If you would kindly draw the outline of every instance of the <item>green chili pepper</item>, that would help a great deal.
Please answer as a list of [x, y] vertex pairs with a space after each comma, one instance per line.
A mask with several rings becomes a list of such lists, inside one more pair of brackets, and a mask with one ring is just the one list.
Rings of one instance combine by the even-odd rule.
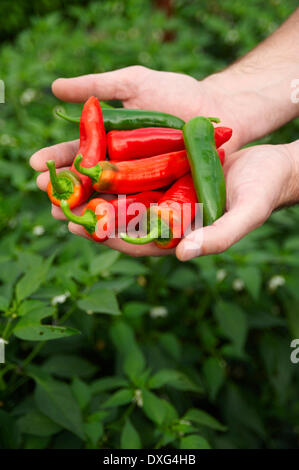
[[[153, 127], [166, 127], [168, 128], [183, 129], [184, 121], [177, 117], [169, 114], [158, 112], [134, 109], [116, 108], [104, 108], [102, 109], [104, 124], [107, 133], [111, 130], [129, 130], [138, 128]], [[60, 117], [70, 122], [79, 123], [81, 118], [77, 117], [71, 117], [57, 110], [56, 114]]]
[[214, 134], [214, 128], [210, 119], [200, 116], [192, 119], [185, 124], [183, 128], [183, 134], [194, 185], [199, 202], [203, 203], [203, 221], [204, 225], [209, 225], [224, 214], [226, 199], [225, 180], [221, 164], [216, 149]]

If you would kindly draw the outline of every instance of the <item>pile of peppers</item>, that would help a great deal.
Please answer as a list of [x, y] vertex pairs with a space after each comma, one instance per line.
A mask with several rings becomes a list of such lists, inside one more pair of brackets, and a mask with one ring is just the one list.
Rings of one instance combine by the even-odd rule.
[[[159, 112], [109, 107], [92, 96], [85, 102], [80, 118], [75, 118], [59, 113], [60, 118], [79, 124], [80, 140], [79, 149], [70, 169], [57, 173], [54, 161], [47, 161], [50, 177], [47, 192], [52, 203], [60, 207], [69, 220], [84, 227], [89, 237], [97, 242], [101, 242], [121, 231], [121, 238], [129, 243], [142, 244], [153, 242], [162, 249], [175, 247], [194, 220], [198, 202], [203, 203], [203, 224], [209, 225], [222, 215], [225, 209], [225, 183], [222, 167], [225, 157], [224, 150], [220, 147], [231, 138], [232, 131], [229, 127], [213, 126], [212, 122], [219, 122], [218, 118], [209, 118], [198, 116], [185, 123], [178, 117]], [[139, 216], [139, 226], [143, 232], [142, 236], [134, 237], [127, 233], [129, 225], [136, 215], [136, 209]], [[80, 216], [75, 214], [71, 209], [84, 204], [84, 209]], [[182, 213], [186, 203], [190, 206], [187, 217]], [[114, 195], [107, 201], [105, 194]]]

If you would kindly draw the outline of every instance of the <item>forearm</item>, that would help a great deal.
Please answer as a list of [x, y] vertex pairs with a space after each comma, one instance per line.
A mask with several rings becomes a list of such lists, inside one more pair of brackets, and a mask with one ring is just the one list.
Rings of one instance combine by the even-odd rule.
[[241, 139], [241, 144], [243, 145], [272, 131], [299, 115], [299, 104], [292, 100], [292, 91], [294, 95], [293, 81], [299, 78], [299, 9], [297, 9], [286, 22], [267, 39], [241, 59], [223, 71], [209, 77], [204, 81], [210, 88], [214, 88], [216, 96], [220, 89], [224, 93], [229, 107], [229, 100], [233, 103], [232, 109], [239, 115]]

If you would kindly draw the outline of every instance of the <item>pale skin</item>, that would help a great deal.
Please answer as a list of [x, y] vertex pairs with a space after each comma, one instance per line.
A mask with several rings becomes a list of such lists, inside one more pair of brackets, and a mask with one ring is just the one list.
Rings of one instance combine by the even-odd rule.
[[[138, 66], [130, 67], [106, 73], [56, 80], [52, 86], [53, 93], [61, 100], [72, 102], [84, 102], [91, 94], [102, 100], [120, 99], [124, 107], [156, 110], [171, 113], [187, 120], [197, 115], [214, 116], [220, 117], [222, 125], [232, 127], [234, 136], [224, 147], [227, 155], [224, 167], [227, 192], [226, 213], [212, 225], [192, 232], [179, 243], [175, 250], [160, 250], [152, 243], [142, 246], [131, 245], [117, 238], [106, 241], [105, 245], [133, 256], [156, 256], [174, 253], [182, 262], [197, 256], [223, 252], [251, 231], [264, 223], [274, 210], [282, 206], [299, 202], [299, 140], [289, 144], [272, 146], [266, 145], [239, 150], [242, 146], [267, 134], [299, 115], [299, 104], [291, 100], [291, 81], [299, 78], [298, 46], [299, 40], [299, 8], [274, 34], [239, 61], [224, 71], [206, 78], [200, 82], [189, 76], [165, 72], [159, 72]], [[37, 179], [38, 188], [45, 191], [49, 178], [46, 165], [47, 160], [55, 160], [56, 167], [60, 170], [70, 166], [78, 149], [78, 140], [59, 144], [39, 150], [30, 159], [31, 166], [37, 171], [42, 172]], [[81, 227], [70, 222], [69, 230], [76, 235], [87, 236]], [[59, 207], [52, 206], [52, 215], [60, 220], [65, 218]], [[73, 211], [79, 215], [82, 211], [82, 205]]]

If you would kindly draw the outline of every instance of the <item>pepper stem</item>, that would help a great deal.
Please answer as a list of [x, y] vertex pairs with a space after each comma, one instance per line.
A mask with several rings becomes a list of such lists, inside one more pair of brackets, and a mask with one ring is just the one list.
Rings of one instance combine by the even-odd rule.
[[87, 209], [82, 216], [78, 216], [73, 213], [70, 209], [67, 201], [63, 200], [62, 202], [61, 200], [60, 206], [64, 214], [67, 218], [69, 220], [74, 223], [81, 225], [85, 228], [88, 233], [92, 233], [95, 232], [97, 220], [95, 213], [91, 210]]
[[56, 115], [65, 120], [69, 122], [75, 123], [79, 124], [80, 122], [80, 117], [75, 117], [69, 116], [58, 110], [55, 111]]
[[217, 117], [209, 117], [207, 118], [210, 122], [219, 123], [220, 123], [220, 119]]
[[156, 240], [160, 237], [160, 230], [161, 232], [160, 222], [157, 218], [152, 225], [151, 229], [146, 236], [140, 237], [132, 237], [128, 236], [125, 232], [120, 234], [121, 239], [129, 243], [139, 245], [147, 244]]
[[56, 193], [61, 194], [65, 193], [68, 189], [68, 187], [67, 183], [63, 178], [59, 178], [56, 172], [56, 169], [54, 160], [49, 160], [51, 161], [47, 161], [47, 166], [49, 171], [51, 184], [53, 189]]
[[98, 164], [93, 167], [87, 168], [81, 166], [81, 161], [82, 163], [83, 158], [81, 154], [78, 154], [74, 161], [74, 166], [78, 172], [82, 174], [90, 177], [93, 182], [97, 182], [102, 172], [102, 167]]

